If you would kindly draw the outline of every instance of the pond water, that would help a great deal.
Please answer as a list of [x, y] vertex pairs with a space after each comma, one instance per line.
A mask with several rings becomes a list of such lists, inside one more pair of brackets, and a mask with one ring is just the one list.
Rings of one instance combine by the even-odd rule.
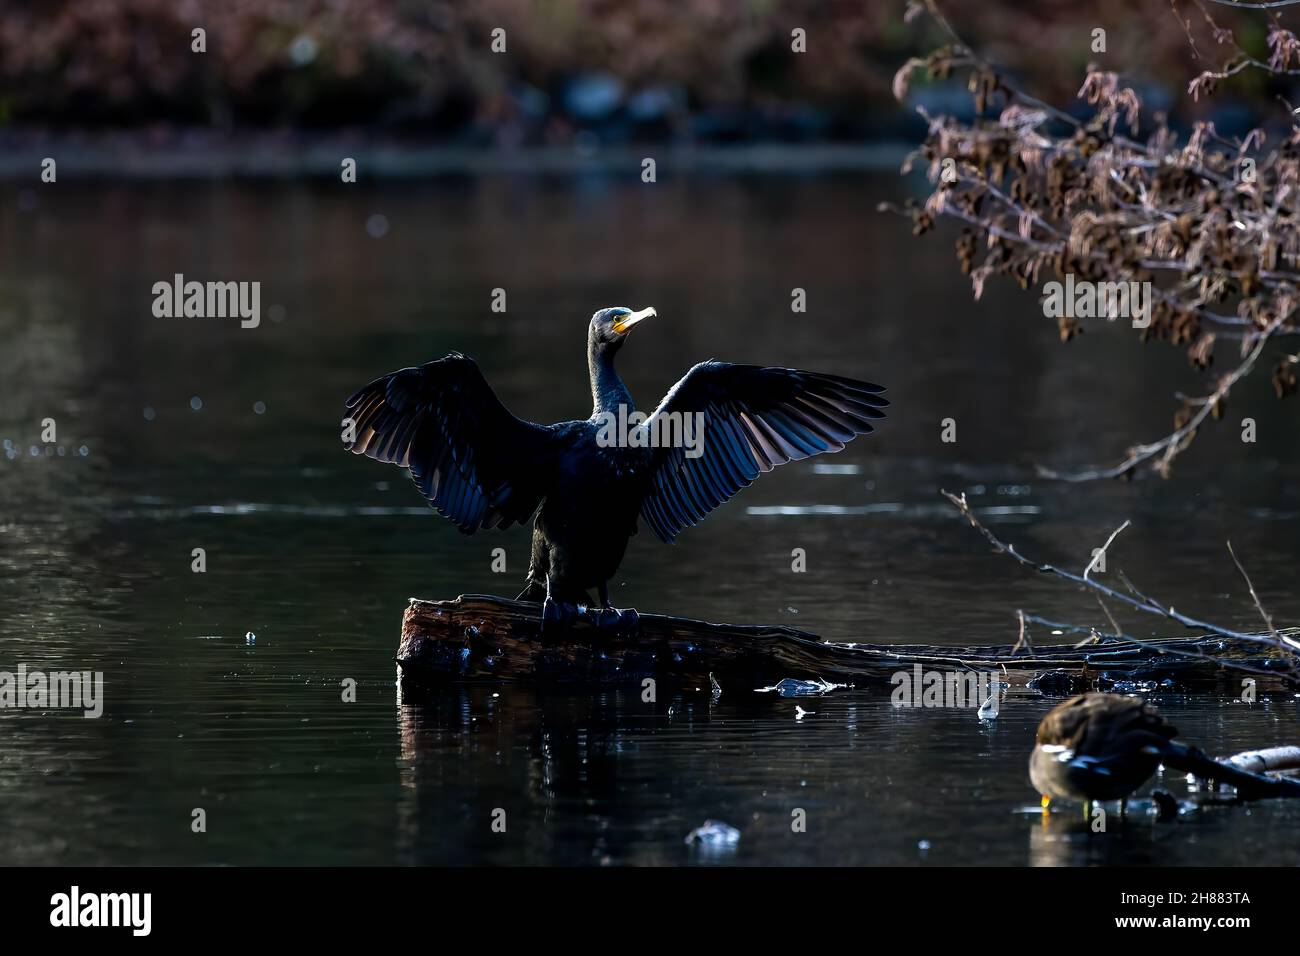
[[[1293, 408], [1272, 399], [1266, 373], [1237, 388], [1225, 422], [1208, 427], [1168, 479], [1066, 486], [1038, 480], [1033, 467], [1102, 464], [1169, 430], [1177, 390], [1199, 395], [1202, 384], [1178, 349], [1137, 343], [1130, 329], [1096, 328], [1065, 346], [1030, 295], [995, 284], [977, 304], [956, 268], [948, 232], [917, 239], [875, 203], [904, 194], [895, 176], [695, 177], [649, 185], [612, 178], [460, 178], [379, 186], [272, 183], [91, 184], [0, 188], [0, 436], [14, 455], [0, 457], [0, 669], [102, 670], [105, 713], [95, 721], [64, 711], [0, 710], [0, 863], [368, 864], [423, 863], [1297, 864], [1300, 805], [1206, 810], [1160, 825], [1141, 811], [1095, 835], [1073, 807], [1042, 820], [1025, 771], [1035, 725], [1055, 700], [1014, 693], [991, 724], [967, 710], [894, 709], [887, 688], [843, 690], [811, 701], [724, 694], [717, 702], [461, 687], [419, 705], [398, 701], [392, 660], [406, 598], [517, 592], [528, 556], [526, 531], [465, 536], [428, 509], [399, 470], [343, 453], [337, 435], [343, 397], [378, 374], [459, 349], [473, 356], [512, 411], [543, 422], [586, 416], [585, 323], [599, 306], [657, 307], [620, 355], [620, 371], [647, 407], [693, 363], [709, 357], [839, 372], [888, 385], [891, 418], [841, 454], [768, 474], [669, 549], [645, 531], [634, 540], [611, 594], [617, 605], [724, 621], [790, 623], [833, 640], [970, 644], [1014, 641], [1018, 607], [1054, 620], [1104, 624], [1094, 600], [993, 554], [938, 495], [964, 490], [992, 528], [1033, 556], [1077, 567], [1127, 518], [1108, 563], [1169, 604], [1232, 627], [1258, 628], [1257, 613], [1224, 547], [1230, 540], [1278, 622], [1300, 622], [1300, 465]], [[1158, 698], [1185, 738], [1214, 753], [1300, 740], [1295, 697], [1261, 700]], [[260, 281], [262, 320], [155, 318], [152, 285], [186, 279]], [[682, 841], [708, 818], [741, 828], [736, 848], [709, 854]], [[1136, 636], [1170, 633], [1166, 622], [1122, 615]], [[791, 289], [806, 289], [808, 313], [791, 313]], [[1258, 442], [1240, 440], [1244, 416], [1256, 419]], [[40, 436], [46, 417], [58, 427], [49, 454]], [[493, 548], [506, 549], [507, 573], [492, 573]], [[791, 572], [792, 549], [806, 550], [807, 572]], [[507, 312], [491, 311], [493, 289], [506, 290]], [[955, 419], [957, 441], [940, 440], [945, 418]], [[207, 832], [192, 832], [195, 808], [205, 810]], [[356, 702], [341, 701], [345, 680], [356, 680]]]

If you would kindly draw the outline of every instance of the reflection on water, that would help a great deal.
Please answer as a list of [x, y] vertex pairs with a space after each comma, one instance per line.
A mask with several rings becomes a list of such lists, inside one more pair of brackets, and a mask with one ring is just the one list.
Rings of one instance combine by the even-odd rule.
[[[1232, 626], [1256, 627], [1255, 611], [1223, 548], [1229, 536], [1278, 621], [1300, 621], [1295, 575], [1300, 478], [1291, 410], [1270, 400], [1266, 382], [1234, 394], [1234, 412], [1257, 418], [1260, 442], [1244, 446], [1230, 424], [1207, 430], [1170, 480], [1064, 488], [1036, 481], [1032, 465], [1097, 462], [1168, 429], [1173, 392], [1198, 386], [1176, 351], [1153, 356], [1118, 329], [1099, 329], [1065, 348], [1027, 296], [996, 289], [975, 305], [942, 237], [911, 240], [898, 222], [870, 211], [899, 187], [892, 179], [700, 179], [647, 188], [610, 181], [468, 180], [345, 191], [288, 185], [66, 186], [21, 209], [9, 184], [0, 208], [0, 668], [102, 669], [107, 700], [103, 719], [1, 710], [0, 793], [10, 831], [0, 862], [375, 863], [1295, 863], [1296, 807], [1203, 810], [1162, 825], [1140, 812], [1096, 835], [1069, 812], [1041, 820], [1025, 775], [1034, 726], [1052, 700], [1014, 696], [991, 726], [965, 712], [894, 710], [880, 690], [838, 691], [814, 702], [761, 698], [642, 703], [638, 694], [541, 695], [525, 688], [464, 688], [422, 705], [396, 702], [392, 658], [406, 597], [517, 591], [527, 557], [526, 533], [465, 537], [423, 506], [401, 473], [338, 450], [341, 398], [378, 373], [460, 349], [474, 356], [512, 411], [547, 422], [589, 411], [583, 351], [586, 318], [600, 305], [653, 304], [658, 310], [619, 357], [633, 392], [648, 406], [692, 363], [710, 357], [821, 369], [884, 382], [893, 405], [882, 429], [832, 459], [790, 466], [764, 478], [670, 548], [640, 534], [612, 588], [615, 603], [712, 619], [788, 623], [839, 640], [962, 643], [1013, 640], [1017, 607], [1060, 621], [1092, 621], [1096, 603], [992, 556], [937, 495], [964, 489], [989, 522], [1029, 553], [1079, 568], [1120, 521], [1134, 521], [1109, 557], [1152, 594]], [[1297, 739], [1296, 701], [1168, 700], [1160, 701], [1187, 738], [1217, 753]], [[154, 319], [151, 286], [179, 272], [198, 279], [261, 280], [264, 322], [246, 331], [235, 321]], [[738, 846], [711, 854], [682, 840], [708, 818], [741, 828]], [[808, 290], [809, 313], [788, 312], [792, 287]], [[392, 225], [381, 240], [364, 231], [375, 212]], [[957, 418], [958, 443], [939, 442], [943, 418]], [[508, 550], [506, 578], [490, 571], [495, 546]], [[492, 289], [508, 290], [508, 313], [490, 312]], [[792, 548], [806, 549], [808, 573], [790, 573]], [[52, 452], [39, 439], [45, 417], [58, 423]], [[195, 807], [207, 810], [208, 833], [190, 832]], [[1137, 634], [1158, 632], [1162, 622], [1124, 621]], [[807, 811], [807, 833], [791, 832], [793, 810]], [[358, 681], [356, 704], [341, 702], [346, 679]]]
[[[1294, 865], [1298, 850], [1276, 835], [1297, 822], [1294, 806], [1202, 809], [1165, 824], [1137, 802], [1123, 820], [1113, 811], [1104, 833], [1094, 833], [1077, 807], [1062, 806], [1044, 819], [1027, 781], [1027, 743], [1051, 701], [1012, 696], [995, 725], [979, 721], [973, 712], [894, 709], [885, 690], [857, 690], [809, 700], [670, 701], [644, 705], [636, 693], [580, 697], [475, 688], [452, 692], [436, 704], [403, 708], [402, 755], [410, 800], [404, 805], [403, 859], [648, 864], [718, 860], [743, 864], [769, 863], [1074, 865], [1100, 863], [1202, 864], [1205, 858]], [[1214, 752], [1236, 751], [1258, 735], [1284, 733], [1294, 722], [1265, 706], [1225, 721], [1222, 707], [1166, 697], [1159, 702]], [[709, 816], [743, 831], [735, 848], [687, 847], [682, 839]], [[491, 832], [489, 814], [505, 808], [512, 840]], [[1157, 778], [1157, 786], [1182, 794], [1186, 784], [1172, 774]], [[792, 831], [793, 812], [806, 810], [807, 832]], [[799, 704], [814, 713], [796, 722]]]

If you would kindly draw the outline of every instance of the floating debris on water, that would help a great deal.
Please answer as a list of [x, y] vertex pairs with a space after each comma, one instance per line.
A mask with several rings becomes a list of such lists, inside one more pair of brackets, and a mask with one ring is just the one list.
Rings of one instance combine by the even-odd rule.
[[741, 831], [722, 821], [706, 820], [703, 825], [691, 831], [686, 837], [684, 843], [689, 844], [698, 844], [711, 849], [722, 849], [735, 847], [740, 839]]
[[999, 714], [998, 699], [998, 693], [996, 691], [983, 702], [978, 711], [978, 718], [982, 721], [987, 721], [996, 720]]
[[1172, 794], [1162, 790], [1154, 790], [1151, 796], [1155, 808], [1157, 819], [1165, 821], [1177, 818], [1180, 812], [1180, 803]]
[[245, 636], [246, 644], [255, 644], [257, 639], [256, 635], [252, 631], [248, 631]]
[[798, 721], [802, 720], [804, 716], [816, 714], [816, 712], [804, 710], [800, 705], [796, 705], [796, 710], [795, 719]]
[[1119, 694], [1148, 693], [1159, 690], [1169, 691], [1176, 686], [1174, 681], [1168, 677], [1161, 680], [1136, 680], [1126, 677], [1116, 678], [1107, 672], [1103, 672], [1097, 679], [1097, 689]]
[[1027, 689], [1050, 696], [1068, 696], [1082, 692], [1087, 689], [1087, 681], [1083, 676], [1061, 669], [1055, 669], [1041, 672], [1027, 682]]
[[831, 683], [821, 679], [801, 680], [786, 678], [774, 685], [755, 689], [756, 693], [776, 692], [782, 697], [813, 696], [819, 696], [837, 689], [851, 689], [855, 685]]
[[722, 696], [722, 689], [720, 684], [711, 671], [708, 676], [710, 683], [712, 700], [717, 701]]

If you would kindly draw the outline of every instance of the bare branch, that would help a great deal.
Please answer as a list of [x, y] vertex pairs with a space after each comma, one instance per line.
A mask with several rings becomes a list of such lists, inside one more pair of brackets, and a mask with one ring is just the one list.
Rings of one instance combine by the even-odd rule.
[[[1116, 73], [1090, 65], [1078, 94], [1093, 110], [1084, 119], [1027, 94], [961, 37], [934, 0], [913, 0], [908, 10], [926, 12], [945, 36], [948, 44], [904, 65], [896, 91], [907, 96], [906, 76], [923, 67], [939, 80], [962, 72], [975, 103], [975, 120], [963, 121], [918, 110], [929, 130], [925, 140], [903, 168], [924, 160], [932, 189], [925, 202], [880, 208], [910, 216], [917, 236], [931, 231], [940, 216], [967, 224], [956, 244], [957, 257], [978, 299], [993, 276], [1004, 275], [1026, 289], [1039, 285], [1045, 271], [1096, 297], [1065, 304], [1061, 282], [1043, 284], [1044, 314], [1056, 320], [1062, 342], [1083, 332], [1087, 319], [1117, 319], [1116, 289], [1135, 318], [1129, 290], [1138, 290], [1144, 322], [1134, 322], [1143, 341], [1166, 341], [1183, 349], [1196, 369], [1206, 369], [1229, 347], [1237, 352], [1233, 366], [1205, 396], [1184, 400], [1166, 437], [1133, 447], [1119, 464], [1068, 473], [1041, 466], [1043, 476], [1076, 482], [1128, 475], [1145, 465], [1167, 478], [1174, 459], [1192, 443], [1209, 416], [1219, 417], [1231, 387], [1254, 370], [1267, 342], [1300, 333], [1300, 152], [1300, 117], [1289, 115], [1293, 129], [1266, 152], [1262, 129], [1239, 137], [1222, 137], [1211, 122], [1197, 122], [1184, 142], [1159, 118], [1144, 140], [1136, 138], [1142, 100]], [[1255, 57], [1211, 17], [1203, 0], [1194, 0], [1216, 45], [1229, 48], [1221, 69], [1203, 71], [1188, 87], [1193, 98], [1212, 94], [1215, 85], [1252, 68], [1280, 77], [1300, 74], [1300, 38], [1273, 19], [1268, 26], [1269, 59]], [[1278, 397], [1298, 390], [1295, 362], [1284, 362], [1272, 374]], [[1178, 0], [1170, 2], [1198, 58], [1192, 21], [1180, 15]], [[1133, 131], [1130, 137], [1116, 131], [1120, 122]]]
[[1113, 635], [1118, 639], [1122, 638], [1123, 632], [1121, 628], [1102, 599], [1100, 595], [1095, 595], [1097, 602], [1111, 625]]
[[[941, 489], [941, 494], [951, 502], [974, 529], [978, 531], [997, 552], [1008, 555], [1021, 564], [1041, 573], [1047, 573], [1092, 590], [1097, 595], [1118, 601], [1141, 612], [1166, 618], [1192, 629], [1272, 649], [1286, 665], [1294, 680], [1300, 680], [1300, 657], [1296, 652], [1300, 643], [1272, 629], [1270, 634], [1247, 633], [1219, 626], [1191, 616], [1141, 594], [1134, 589], [1132, 594], [1125, 594], [1099, 582], [1048, 563], [1036, 562], [1023, 555], [1012, 545], [1003, 542], [976, 518], [964, 494], [956, 495]], [[1220, 660], [1224, 665], [1247, 671], [1277, 676], [1279, 671], [1254, 668], [1228, 660]], [[1209, 659], [1218, 659], [1209, 655], [1187, 652], [1188, 656]], [[1141, 640], [1122, 634], [1125, 639], [1144, 644]], [[1119, 629], [1112, 616], [1112, 625]]]
[[1294, 5], [1300, 2], [1300, 0], [1260, 0], [1260, 2], [1250, 2], [1250, 0], [1209, 0], [1215, 3], [1224, 6], [1242, 9], [1255, 9], [1259, 10], [1274, 9]]
[[1253, 583], [1235, 553], [1230, 541], [1227, 541], [1227, 549], [1234, 563], [1247, 585], [1250, 594], [1270, 634], [1277, 640], [1282, 640], [1275, 627], [1271, 617], [1264, 608], [1254, 587]]
[[1195, 401], [1201, 407], [1186, 424], [1157, 441], [1133, 448], [1126, 459], [1113, 467], [1072, 472], [1062, 472], [1039, 465], [1036, 470], [1042, 477], [1070, 482], [1082, 482], [1119, 477], [1131, 471], [1138, 465], [1159, 455], [1157, 470], [1166, 475], [1174, 458], [1186, 448], [1202, 423], [1228, 395], [1233, 385], [1251, 371], [1269, 338], [1289, 315], [1275, 320], [1259, 336], [1250, 354], [1230, 373], [1222, 378], [1213, 393]]
[[1028, 630], [1026, 620], [1026, 616], [1023, 610], [1018, 609], [1017, 614], [1019, 625], [1019, 635], [1017, 640], [1010, 653], [1012, 657], [1019, 651], [1022, 646], [1031, 653], [1033, 649], [1028, 637]]

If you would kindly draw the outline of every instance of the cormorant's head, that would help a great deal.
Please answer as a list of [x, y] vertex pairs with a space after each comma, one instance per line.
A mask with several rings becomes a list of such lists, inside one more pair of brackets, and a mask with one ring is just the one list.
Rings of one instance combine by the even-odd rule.
[[589, 335], [589, 341], [592, 346], [605, 350], [613, 350], [620, 346], [632, 328], [643, 320], [657, 315], [655, 309], [649, 307], [639, 311], [634, 311], [625, 307], [613, 307], [597, 311], [592, 317]]

